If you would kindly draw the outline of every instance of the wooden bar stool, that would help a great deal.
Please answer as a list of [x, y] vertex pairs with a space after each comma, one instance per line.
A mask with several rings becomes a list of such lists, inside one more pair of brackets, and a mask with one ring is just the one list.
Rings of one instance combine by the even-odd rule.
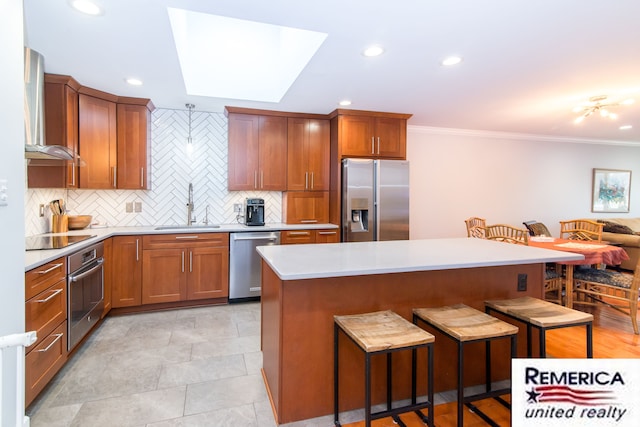
[[[392, 416], [395, 422], [404, 427], [404, 423], [396, 415], [403, 413], [413, 411], [427, 424], [432, 427], [434, 418], [433, 405], [433, 344], [435, 337], [431, 334], [419, 328], [392, 311], [383, 311], [363, 314], [334, 316], [334, 425], [339, 427], [339, 331], [342, 330], [349, 339], [365, 353], [365, 426], [370, 427], [372, 420]], [[401, 350], [412, 350], [412, 395], [410, 404], [400, 407], [392, 408], [392, 353]], [[371, 356], [378, 354], [387, 354], [387, 406], [386, 410], [372, 413], [371, 408]], [[417, 348], [426, 347], [428, 352], [427, 363], [427, 401], [417, 404], [416, 387], [416, 364]], [[421, 409], [428, 408], [428, 417], [424, 416]]]
[[592, 333], [593, 315], [532, 297], [526, 296], [514, 299], [485, 301], [485, 309], [486, 313], [496, 312], [518, 321], [525, 323], [527, 327], [527, 354], [529, 358], [533, 357], [532, 344], [532, 327], [539, 330], [540, 358], [546, 358], [546, 330], [584, 325], [586, 329], [586, 346], [587, 358], [593, 358], [593, 342]]
[[[490, 342], [497, 339], [510, 338], [511, 346], [511, 358], [516, 358], [518, 328], [480, 311], [463, 304], [434, 308], [419, 308], [413, 310], [413, 321], [416, 325], [421, 321], [432, 327], [456, 342], [458, 347], [457, 421], [459, 427], [463, 426], [463, 410], [464, 404], [490, 425], [498, 427], [497, 423], [475, 406], [472, 402], [492, 397], [510, 410], [511, 404], [499, 396], [511, 393], [511, 387], [492, 390], [491, 381], [491, 360]], [[485, 342], [485, 392], [468, 396], [464, 396], [464, 345], [476, 342]]]

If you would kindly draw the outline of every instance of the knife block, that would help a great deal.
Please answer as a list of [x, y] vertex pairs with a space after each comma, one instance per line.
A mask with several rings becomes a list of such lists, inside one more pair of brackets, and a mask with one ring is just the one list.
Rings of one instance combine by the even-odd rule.
[[67, 232], [68, 230], [68, 215], [53, 215], [51, 220], [52, 230], [53, 233], [60, 233]]

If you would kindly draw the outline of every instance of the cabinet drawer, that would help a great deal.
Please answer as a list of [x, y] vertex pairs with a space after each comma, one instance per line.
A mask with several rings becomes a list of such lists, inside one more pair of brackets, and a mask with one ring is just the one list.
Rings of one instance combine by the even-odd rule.
[[27, 353], [31, 352], [35, 348], [63, 321], [67, 319], [67, 305], [66, 280], [62, 280], [34, 297], [28, 300], [25, 305], [25, 322], [27, 331], [31, 331], [35, 330], [37, 333], [37, 342], [26, 348]]
[[25, 273], [25, 300], [28, 300], [45, 290], [52, 285], [66, 278], [66, 258], [63, 257], [31, 270]]
[[26, 355], [25, 362], [25, 380], [26, 384], [25, 395], [25, 405], [29, 405], [33, 400], [65, 363], [67, 356], [67, 323], [65, 320], [49, 335], [42, 340], [42, 342]]
[[313, 231], [309, 230], [294, 230], [290, 231], [281, 231], [281, 244], [296, 244], [315, 243], [315, 236]]
[[184, 248], [185, 246], [194, 247], [228, 247], [229, 243], [229, 233], [186, 233], [182, 234], [169, 234], [147, 235], [143, 236], [143, 249]]
[[324, 229], [322, 230], [315, 230], [315, 243], [338, 243], [340, 240], [339, 233], [339, 229]]

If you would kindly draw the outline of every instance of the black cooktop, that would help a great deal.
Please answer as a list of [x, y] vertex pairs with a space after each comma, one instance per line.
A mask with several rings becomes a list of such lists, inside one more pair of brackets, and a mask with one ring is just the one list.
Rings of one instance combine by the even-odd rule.
[[59, 249], [63, 248], [90, 238], [96, 235], [73, 235], [71, 236], [34, 236], [26, 237], [26, 250], [29, 251], [36, 250]]

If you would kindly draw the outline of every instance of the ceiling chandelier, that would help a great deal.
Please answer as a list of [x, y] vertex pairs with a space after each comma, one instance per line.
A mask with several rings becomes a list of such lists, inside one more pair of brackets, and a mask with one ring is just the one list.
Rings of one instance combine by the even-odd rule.
[[609, 118], [614, 120], [618, 118], [618, 115], [609, 111], [610, 108], [614, 108], [623, 105], [628, 105], [633, 103], [634, 99], [628, 99], [620, 103], [614, 102], [607, 102], [607, 96], [605, 95], [596, 96], [590, 97], [587, 104], [574, 108], [573, 111], [581, 114], [574, 121], [574, 123], [581, 123], [585, 118], [597, 113], [602, 117]]

